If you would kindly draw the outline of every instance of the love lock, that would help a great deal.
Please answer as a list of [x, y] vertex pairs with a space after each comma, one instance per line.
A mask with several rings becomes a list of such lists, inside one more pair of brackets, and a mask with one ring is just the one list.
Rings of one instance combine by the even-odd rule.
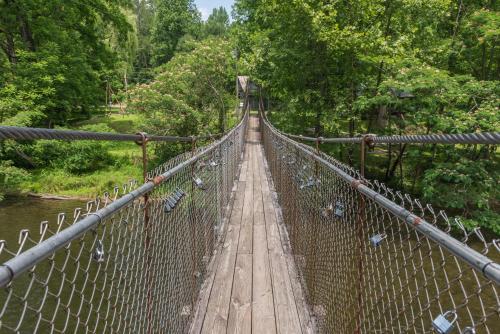
[[177, 206], [177, 201], [171, 196], [166, 199], [168, 203], [169, 203], [172, 208], [175, 208], [176, 204]]
[[301, 189], [311, 188], [315, 186], [321, 182], [318, 180], [314, 180], [314, 178], [310, 177], [305, 181], [305, 182], [301, 184], [300, 189], [303, 190]]
[[387, 236], [386, 234], [377, 234], [370, 237], [370, 241], [374, 247], [378, 247], [381, 243]]
[[166, 213], [170, 213], [172, 210], [173, 209], [168, 200], [165, 200], [164, 207], [164, 212]]
[[176, 190], [176, 194], [180, 196], [181, 198], [185, 195], [187, 194], [180, 188], [177, 188]]
[[330, 204], [328, 206], [321, 211], [322, 216], [325, 218], [329, 218], [332, 212], [334, 211], [333, 206], [334, 205]]
[[457, 315], [455, 311], [448, 311], [443, 314], [441, 314], [436, 318], [433, 320], [432, 324], [435, 331], [440, 334], [447, 334], [451, 332], [457, 319]]
[[203, 182], [200, 177], [196, 177], [192, 179], [194, 180], [193, 181], [198, 188], [204, 190], [204, 186], [205, 187]]
[[100, 263], [104, 262], [104, 249], [103, 244], [101, 240], [97, 240], [96, 248], [95, 249], [92, 257], [96, 262]]
[[175, 191], [171, 196], [174, 200], [176, 202], [180, 201], [180, 200], [182, 197], [178, 191]]
[[343, 217], [344, 209], [344, 204], [339, 201], [337, 201], [335, 207], [335, 212], [334, 212], [336, 216], [340, 218]]
[[463, 331], [462, 330], [462, 334], [476, 334], [476, 332], [474, 328], [472, 327], [465, 327]]

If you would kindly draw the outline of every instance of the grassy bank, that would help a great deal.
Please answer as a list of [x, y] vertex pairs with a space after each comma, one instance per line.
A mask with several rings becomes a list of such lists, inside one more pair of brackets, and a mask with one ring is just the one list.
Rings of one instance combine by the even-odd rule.
[[[141, 149], [134, 142], [102, 142], [99, 146], [103, 152], [96, 152], [98, 160], [101, 153], [106, 162], [94, 170], [75, 173], [66, 169], [62, 165], [52, 164], [43, 168], [36, 168], [29, 170], [29, 174], [17, 187], [16, 192], [23, 194], [27, 193], [59, 195], [82, 198], [91, 198], [113, 189], [115, 185], [120, 186], [132, 179], [142, 180]], [[89, 120], [77, 123], [70, 128], [80, 130], [131, 133], [137, 133], [140, 129], [140, 116], [125, 114], [126, 115], [113, 114], [109, 115], [97, 115]]]

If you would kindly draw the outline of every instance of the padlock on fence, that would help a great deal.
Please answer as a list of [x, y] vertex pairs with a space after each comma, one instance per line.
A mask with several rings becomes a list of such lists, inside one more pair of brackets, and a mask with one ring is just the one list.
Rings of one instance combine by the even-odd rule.
[[335, 216], [339, 217], [337, 218], [342, 218], [344, 213], [344, 204], [339, 201], [337, 201], [335, 207]]
[[196, 187], [197, 187], [202, 190], [206, 189], [205, 188], [204, 182], [202, 181], [200, 177], [197, 177], [193, 178], [193, 180], [194, 184], [195, 182]]
[[370, 241], [371, 243], [374, 247], [378, 247], [387, 236], [385, 233], [381, 233], [383, 234], [377, 234], [370, 237]]
[[171, 212], [173, 208], [168, 200], [165, 200], [164, 207], [164, 211], [165, 213], [169, 213]]
[[448, 311], [443, 314], [441, 314], [433, 320], [432, 324], [435, 331], [440, 334], [447, 334], [451, 332], [458, 317], [455, 311]]
[[476, 332], [474, 328], [472, 327], [465, 327], [461, 334], [476, 334]]
[[103, 244], [101, 240], [97, 240], [96, 247], [94, 251], [92, 256], [95, 261], [99, 263], [105, 262], [104, 261], [104, 249]]

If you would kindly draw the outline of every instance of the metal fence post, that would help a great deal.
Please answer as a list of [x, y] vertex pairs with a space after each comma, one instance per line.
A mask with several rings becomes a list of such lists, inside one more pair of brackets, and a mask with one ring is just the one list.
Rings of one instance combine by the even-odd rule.
[[[363, 293], [364, 288], [363, 283], [364, 277], [363, 273], [364, 267], [363, 251], [364, 241], [364, 228], [366, 212], [365, 208], [366, 206], [364, 195], [360, 192], [358, 192], [359, 204], [357, 216], [358, 252], [358, 274], [357, 301], [358, 307], [355, 333], [360, 334], [361, 330], [363, 314]], [[373, 144], [372, 135], [364, 135], [360, 143], [360, 170], [361, 180], [355, 181], [353, 183], [353, 188], [357, 191], [357, 186], [364, 183], [365, 177], [366, 147], [367, 145], [371, 146]]]
[[[314, 202], [317, 207], [312, 207], [313, 213], [313, 223], [312, 221], [313, 229], [311, 236], [310, 243], [312, 244], [311, 265], [311, 274], [312, 276], [311, 281], [312, 285], [311, 294], [311, 301], [314, 306], [317, 302], [317, 261], [318, 233], [320, 221], [320, 210], [319, 206], [320, 200], [320, 196], [319, 171], [319, 165], [318, 161], [315, 161], [314, 181], [315, 183]], [[320, 153], [320, 149], [321, 137], [316, 138], [316, 153], [319, 157]]]
[[[195, 162], [191, 166], [191, 185], [190, 210], [190, 218], [192, 229], [192, 249], [191, 253], [192, 257], [192, 275], [191, 279], [192, 283], [192, 309], [194, 309], [196, 301], [196, 295], [197, 274], [196, 276], [197, 268], [197, 234], [196, 230], [197, 226], [197, 211], [195, 205], [195, 199], [194, 199], [196, 188], [194, 183], [195, 173]], [[195, 156], [197, 145], [197, 138], [194, 136], [192, 136], [191, 147], [191, 157]]]
[[[147, 333], [152, 333], [152, 276], [153, 272], [151, 269], [151, 256], [150, 251], [151, 243], [149, 203], [149, 192], [144, 194], [143, 198], [144, 216], [145, 238], [146, 267], [147, 301], [146, 313], [147, 323]], [[136, 144], [140, 145], [142, 149], [142, 158], [143, 180], [146, 184], [148, 181], [147, 171], [148, 165], [147, 146], [148, 140], [147, 134], [143, 132], [136, 133], [141, 136], [141, 140], [136, 142]]]

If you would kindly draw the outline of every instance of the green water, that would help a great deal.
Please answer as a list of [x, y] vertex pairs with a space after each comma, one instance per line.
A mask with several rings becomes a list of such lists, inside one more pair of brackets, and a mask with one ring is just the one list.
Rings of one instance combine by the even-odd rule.
[[66, 213], [67, 219], [71, 219], [75, 208], [80, 208], [85, 209], [86, 203], [80, 200], [50, 200], [28, 197], [8, 197], [0, 203], [0, 240], [5, 240], [10, 250], [16, 249], [18, 244], [19, 232], [23, 229], [28, 229], [30, 232], [30, 237], [37, 239], [40, 231], [40, 222], [47, 221], [52, 224], [57, 222], [58, 214], [62, 212]]
[[[66, 212], [66, 221], [70, 223], [75, 207], [85, 209], [86, 203], [82, 201], [68, 201], [46, 200], [34, 198], [8, 198], [0, 204], [0, 240], [5, 240], [9, 250], [15, 252], [18, 248], [19, 231], [28, 228], [30, 239], [39, 240], [40, 221], [49, 221], [50, 226], [55, 227], [60, 212]], [[318, 249], [326, 252], [319, 257], [325, 260], [317, 277], [318, 282], [323, 282], [324, 286], [319, 285], [318, 304], [322, 306], [327, 313], [336, 313], [336, 317], [327, 317], [323, 325], [327, 330], [333, 326], [327, 319], [352, 318], [352, 312], [338, 312], [339, 308], [334, 302], [337, 288], [354, 298], [357, 286], [346, 281], [342, 287], [336, 287], [333, 283], [341, 277], [355, 277], [356, 273], [346, 273], [342, 276], [343, 268], [335, 265], [336, 257], [341, 250], [342, 240], [337, 239], [338, 235], [331, 235], [332, 226], [321, 224], [325, 231], [319, 230], [315, 238]], [[449, 288], [459, 303], [465, 300], [462, 289], [467, 290], [468, 307], [474, 318], [479, 320], [484, 310], [488, 315], [487, 324], [490, 330], [500, 328], [500, 319], [494, 315], [497, 295], [496, 289], [493, 285], [479, 286], [485, 282], [480, 275], [476, 279], [470, 270], [465, 270], [460, 284], [452, 281]], [[429, 248], [424, 245], [422, 249], [424, 258], [405, 258], [417, 265], [417, 274], [412, 273], [413, 266], [409, 266], [411, 281], [399, 294], [398, 300], [385, 300], [384, 303], [390, 308], [398, 303], [405, 304], [426, 280], [430, 285], [429, 290], [435, 296], [434, 277], [440, 290], [446, 291], [445, 280], [442, 276], [442, 270], [433, 270], [429, 256], [433, 256], [435, 265], [440, 266], [442, 258], [438, 250]], [[178, 241], [185, 240], [190, 231], [183, 231], [181, 227], [186, 228], [186, 224], [176, 225], [171, 221], [160, 224], [169, 230], [163, 232], [176, 242], [169, 243], [164, 254], [169, 268], [169, 275], [177, 274], [169, 279], [175, 287], [182, 287], [181, 281], [188, 275], [183, 272], [189, 256], [189, 242], [180, 242], [186, 247], [180, 247]], [[387, 258], [382, 254], [389, 254], [387, 247], [391, 244], [387, 242], [375, 251], [367, 246], [367, 283], [371, 288], [364, 298], [370, 299], [378, 293], [379, 281], [375, 279], [378, 272], [370, 265], [376, 253], [379, 257], [378, 263], [397, 272], [392, 263], [398, 255], [393, 254]], [[10, 305], [2, 321], [11, 324], [16, 322], [23, 310], [23, 305], [17, 302]], [[429, 329], [432, 317], [439, 313], [434, 304], [423, 317], [425, 322], [420, 321], [415, 325]], [[29, 317], [25, 318], [20, 333], [31, 333], [37, 321], [33, 311]], [[28, 303], [34, 306], [38, 305], [44, 294], [44, 289], [36, 289], [30, 294]], [[47, 299], [44, 314], [45, 319], [50, 317], [50, 312], [57, 304], [53, 299]], [[64, 328], [65, 319], [64, 312], [60, 312], [54, 322], [57, 328]], [[49, 284], [50, 291], [58, 291], [60, 278], [54, 274], [54, 284]], [[449, 307], [450, 303], [445, 292], [439, 294], [444, 308]], [[422, 293], [411, 305], [416, 309], [419, 301], [424, 304], [428, 301]], [[29, 274], [25, 274], [17, 280], [19, 285], [27, 286]], [[451, 278], [457, 276], [456, 267], [446, 265], [447, 271]], [[47, 274], [48, 267], [38, 267], [37, 271], [41, 278]], [[477, 250], [481, 250], [481, 243], [472, 239], [470, 245]], [[70, 297], [70, 289], [65, 289], [61, 298], [64, 302]], [[469, 316], [462, 307], [460, 316], [467, 324]], [[368, 316], [374, 323], [379, 315], [367, 311]], [[94, 311], [83, 309], [83, 313], [92, 314], [92, 323], [96, 322]], [[0, 293], [0, 311], [7, 297]], [[81, 302], [76, 296], [70, 304], [73, 308]], [[50, 328], [49, 324], [43, 324], [38, 332], [44, 332]], [[493, 250], [489, 254], [496, 262], [499, 254]], [[483, 290], [481, 294], [482, 306], [474, 293]], [[75, 286], [81, 286], [84, 276], [80, 275]], [[68, 328], [75, 328], [75, 319], [71, 318]], [[4, 252], [0, 262], [12, 258]], [[90, 278], [96, 273], [95, 264], [92, 264]], [[64, 259], [63, 252], [59, 252], [58, 264]], [[481, 324], [478, 329], [478, 333], [487, 333]], [[130, 238], [118, 240], [120, 244], [130, 242]], [[453, 259], [446, 256], [446, 264], [453, 264]], [[73, 267], [68, 267], [67, 273], [75, 272]], [[82, 288], [82, 295], [92, 295]], [[405, 260], [400, 256], [397, 262], [402, 264]], [[341, 230], [351, 237], [350, 231]], [[350, 254], [346, 254], [341, 258], [348, 259]], [[344, 310], [350, 310], [349, 306], [344, 306]], [[184, 300], [178, 308], [187, 303]], [[185, 300], [176, 295], [175, 299]], [[109, 247], [110, 240], [104, 242]], [[307, 229], [301, 232], [307, 235]], [[351, 291], [345, 292], [347, 286]], [[16, 291], [24, 291], [20, 287]], [[182, 292], [188, 288], [181, 288]]]

